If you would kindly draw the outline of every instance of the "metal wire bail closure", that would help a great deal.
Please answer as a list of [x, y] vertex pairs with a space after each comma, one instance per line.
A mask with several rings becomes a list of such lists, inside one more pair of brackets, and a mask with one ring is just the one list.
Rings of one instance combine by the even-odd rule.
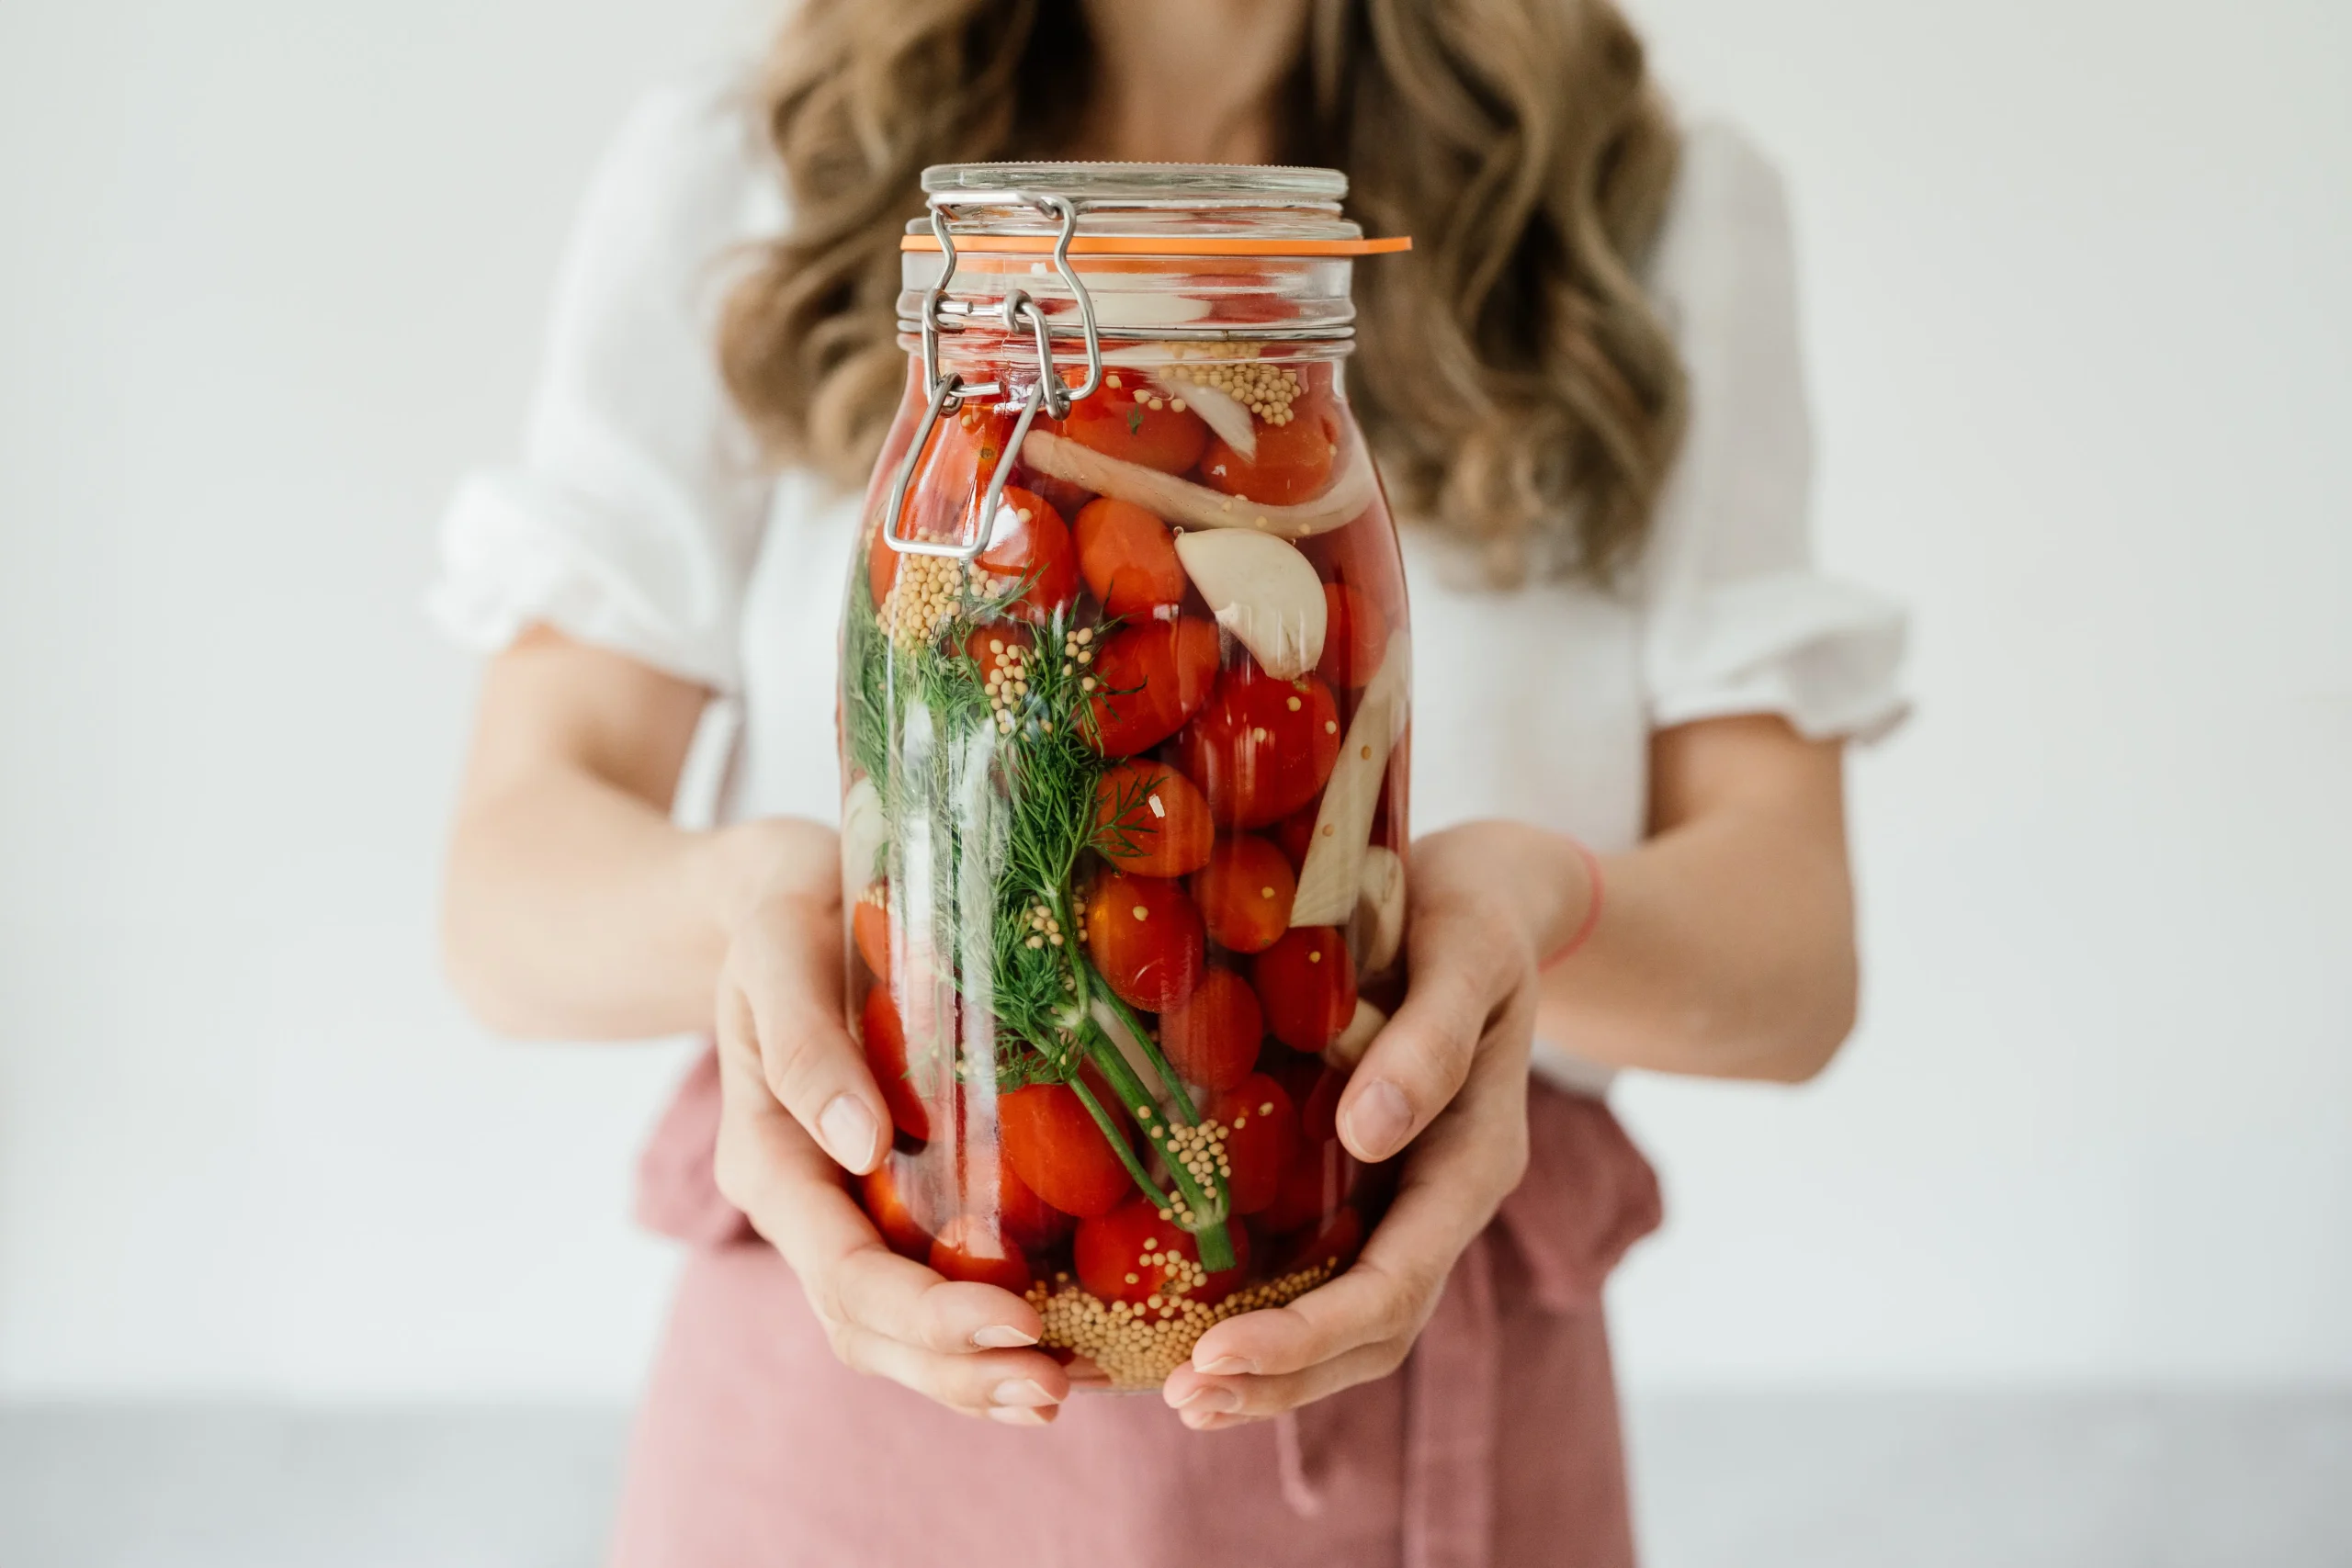
[[[1065, 418], [1073, 403], [1095, 393], [1104, 376], [1100, 335], [1091, 299], [1068, 257], [1080, 213], [1079, 204], [1065, 197], [1012, 191], [931, 197], [929, 220], [944, 257], [941, 273], [923, 297], [919, 337], [929, 404], [895, 476], [884, 517], [883, 540], [893, 551], [969, 561], [986, 549], [1018, 451], [1042, 406], [1056, 419]], [[1086, 374], [1078, 389], [1068, 388], [1054, 368], [1050, 325], [1043, 310], [1023, 289], [1012, 288], [1002, 301], [1001, 313], [1006, 332], [1016, 334], [1027, 324], [1038, 362], [1038, 376], [1023, 398], [1022, 408], [979, 507], [979, 525], [971, 541], [927, 541], [905, 534], [905, 505], [922, 456], [942, 415], [955, 412], [967, 397], [1000, 398], [1007, 389], [997, 381], [966, 385], [956, 372], [940, 372], [939, 333], [962, 330], [964, 321], [944, 319], [947, 288], [957, 267], [957, 255], [949, 224], [949, 209], [967, 205], [1029, 205], [1060, 220], [1051, 259], [1053, 267], [1074, 298], [1083, 333]]]

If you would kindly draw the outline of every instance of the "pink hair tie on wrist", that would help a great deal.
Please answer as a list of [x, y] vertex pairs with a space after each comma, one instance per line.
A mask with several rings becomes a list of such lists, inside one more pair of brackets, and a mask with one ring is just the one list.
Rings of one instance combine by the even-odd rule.
[[1603, 909], [1605, 885], [1602, 865], [1597, 854], [1581, 840], [1572, 837], [1567, 840], [1586, 867], [1589, 887], [1589, 904], [1583, 919], [1576, 930], [1558, 949], [1543, 961], [1540, 970], [1548, 970], [1569, 959], [1587, 944], [1598, 926]]

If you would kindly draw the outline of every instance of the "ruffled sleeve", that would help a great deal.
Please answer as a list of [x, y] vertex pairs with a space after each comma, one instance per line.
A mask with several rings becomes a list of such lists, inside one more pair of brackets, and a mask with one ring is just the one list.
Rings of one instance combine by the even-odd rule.
[[548, 338], [518, 462], [472, 472], [461, 483], [441, 526], [442, 574], [428, 604], [437, 623], [458, 642], [488, 651], [503, 647], [527, 625], [540, 622], [726, 694], [740, 685], [740, 611], [773, 483], [725, 390], [715, 355], [718, 310], [748, 242], [781, 224], [781, 199], [761, 165], [730, 85], [679, 85], [647, 98], [630, 117], [593, 177], [556, 284]]
[[1652, 294], [1677, 336], [1690, 377], [1690, 418], [1676, 472], [1661, 502], [1644, 575], [1643, 667], [1653, 728], [1737, 714], [1777, 713], [1811, 739], [1879, 737], [1898, 723], [1907, 709], [1898, 681], [1906, 638], [1906, 615], [1893, 600], [1816, 570], [1809, 536], [1812, 450], [1798, 333], [1793, 253], [1785, 195], [1775, 170], [1736, 132], [1704, 124], [1690, 132], [1676, 201], [1649, 273]]

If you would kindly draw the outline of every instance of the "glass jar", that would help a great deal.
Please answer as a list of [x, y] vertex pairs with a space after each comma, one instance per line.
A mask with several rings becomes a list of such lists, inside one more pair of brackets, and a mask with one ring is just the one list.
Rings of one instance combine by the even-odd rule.
[[1222, 1316], [1292, 1300], [1349, 1266], [1386, 1198], [1384, 1169], [1359, 1168], [1338, 1143], [1333, 1116], [1344, 1079], [1402, 990], [1409, 651], [1402, 568], [1390, 514], [1345, 393], [1351, 259], [1405, 243], [1367, 240], [1339, 214], [1345, 177], [1330, 170], [1111, 164], [933, 167], [928, 224], [910, 224], [899, 314], [910, 361], [904, 401], [870, 488], [842, 635], [842, 853], [852, 1021], [892, 1111], [896, 1145], [861, 1197], [892, 1247], [953, 1278], [1002, 1284], [1038, 1307], [1048, 1349], [1114, 1387], [1154, 1387]]

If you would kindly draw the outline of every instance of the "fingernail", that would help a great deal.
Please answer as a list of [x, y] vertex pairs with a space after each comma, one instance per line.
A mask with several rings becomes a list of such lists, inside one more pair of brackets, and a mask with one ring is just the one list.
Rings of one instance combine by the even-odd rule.
[[991, 1402], [998, 1406], [1023, 1407], [1040, 1407], [1058, 1404], [1059, 1399], [1032, 1379], [1011, 1379], [998, 1383], [991, 1391]]
[[1216, 1385], [1203, 1385], [1176, 1404], [1176, 1408], [1188, 1416], [1228, 1413], [1238, 1409], [1239, 1396], [1230, 1389]]
[[1038, 1336], [1010, 1325], [994, 1324], [982, 1326], [972, 1335], [972, 1341], [978, 1348], [1023, 1348], [1037, 1343]]
[[845, 1093], [836, 1096], [820, 1113], [819, 1127], [828, 1149], [838, 1162], [854, 1171], [862, 1171], [869, 1164], [879, 1139], [879, 1129], [872, 1113], [862, 1100], [853, 1094]]
[[1193, 1430], [1208, 1429], [1224, 1419], [1224, 1413], [1193, 1408], [1182, 1411], [1180, 1416], [1182, 1422]]
[[1195, 1369], [1207, 1375], [1239, 1375], [1255, 1374], [1259, 1369], [1254, 1361], [1233, 1356], [1224, 1356]]
[[1403, 1143], [1411, 1127], [1411, 1111], [1401, 1091], [1390, 1081], [1379, 1080], [1369, 1084], [1357, 1097], [1346, 1114], [1348, 1141], [1363, 1158], [1375, 1161], [1386, 1158]]
[[1039, 1409], [1016, 1406], [999, 1406], [989, 1409], [986, 1414], [989, 1419], [1004, 1424], [1023, 1427], [1041, 1427], [1048, 1424], [1049, 1416]]

